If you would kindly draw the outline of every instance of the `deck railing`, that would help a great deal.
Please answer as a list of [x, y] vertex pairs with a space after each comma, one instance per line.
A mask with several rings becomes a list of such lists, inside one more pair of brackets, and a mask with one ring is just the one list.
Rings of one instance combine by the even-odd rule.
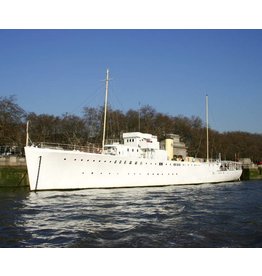
[[89, 144], [84, 146], [71, 144], [52, 143], [47, 142], [42, 142], [34, 144], [36, 147], [45, 148], [47, 148], [59, 150], [70, 150], [86, 152], [91, 153], [100, 153], [102, 152], [102, 148], [97, 146], [97, 145], [89, 143], [91, 144]]

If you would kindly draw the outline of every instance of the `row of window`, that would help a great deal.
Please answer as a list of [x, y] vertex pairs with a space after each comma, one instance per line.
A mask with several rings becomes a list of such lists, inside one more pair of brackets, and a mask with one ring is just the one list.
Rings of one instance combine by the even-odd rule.
[[[132, 152], [135, 152], [135, 150], [134, 148], [132, 148]], [[129, 152], [129, 148], [127, 148], [127, 152]], [[139, 149], [136, 150], [138, 153], [139, 151]]]
[[134, 142], [134, 139], [126, 139], [126, 142]]
[[[149, 175], [156, 176], [164, 176], [164, 173], [147, 173], [143, 175], [151, 176]], [[128, 176], [134, 176], [139, 175], [137, 176], [142, 176], [142, 173], [127, 173]], [[96, 175], [111, 175], [115, 173], [108, 172], [110, 173], [101, 172]], [[165, 175], [171, 176], [178, 175], [178, 173], [169, 173]], [[89, 173], [92, 175], [94, 175], [94, 172]], [[82, 174], [85, 174], [85, 172], [82, 172]], [[119, 175], [119, 173], [114, 174], [117, 175]]]
[[[133, 164], [138, 165], [136, 164], [143, 165], [157, 165], [161, 166], [165, 165], [176, 166], [198, 166], [198, 165], [194, 163], [190, 164], [188, 164], [182, 163], [184, 164], [178, 163], [162, 163], [164, 162], [155, 163], [149, 162], [151, 163], [139, 161], [135, 161], [119, 160], [113, 160], [115, 161], [109, 160], [104, 160], [103, 163], [107, 163], [122, 164]], [[92, 159], [94, 160], [87, 159], [86, 161], [89, 162], [97, 162], [101, 163], [102, 161], [103, 160], [98, 160]], [[85, 159], [80, 159], [81, 162], [83, 162], [84, 160]], [[68, 160], [66, 159], [68, 158], [64, 158], [64, 161]], [[74, 160], [75, 161], [77, 161], [76, 157]]]

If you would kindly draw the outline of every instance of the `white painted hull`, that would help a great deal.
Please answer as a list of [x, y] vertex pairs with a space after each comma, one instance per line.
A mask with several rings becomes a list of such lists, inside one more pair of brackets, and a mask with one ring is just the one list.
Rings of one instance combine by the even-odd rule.
[[132, 187], [147, 186], [181, 185], [186, 184], [215, 183], [239, 180], [243, 170], [233, 170], [221, 171], [219, 163], [180, 162], [178, 161], [162, 161], [150, 159], [125, 157], [100, 154], [61, 150], [31, 147], [25, 147], [25, 151], [30, 185], [30, 190], [48, 190], [71, 189], [104, 188]]

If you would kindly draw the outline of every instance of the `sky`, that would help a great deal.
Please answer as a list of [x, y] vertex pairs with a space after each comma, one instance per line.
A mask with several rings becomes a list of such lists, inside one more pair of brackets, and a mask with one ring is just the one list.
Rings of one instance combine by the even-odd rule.
[[96, 107], [103, 105], [104, 99], [106, 68], [110, 69], [109, 98], [109, 103], [115, 109], [126, 111], [130, 109], [138, 110], [139, 106], [150, 105], [159, 112], [174, 116], [180, 115], [189, 117], [198, 116], [205, 122], [205, 94], [209, 95], [209, 119], [210, 127], [221, 132], [228, 131], [245, 131], [253, 133], [262, 133], [262, 30], [217, 30], [157, 29], [105, 30], [101, 29], [65, 30], [22, 30], [0, 29], [0, 96], [7, 97], [15, 94], [18, 103], [25, 111], [40, 114], [50, 114], [59, 116], [66, 113], [82, 116], [83, 106]]

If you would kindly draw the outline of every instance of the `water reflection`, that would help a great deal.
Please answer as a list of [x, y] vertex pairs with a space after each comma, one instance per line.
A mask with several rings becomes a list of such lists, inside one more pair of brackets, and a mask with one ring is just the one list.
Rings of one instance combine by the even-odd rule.
[[2, 247], [124, 247], [238, 247], [245, 246], [257, 247], [261, 246], [261, 237], [260, 230], [262, 219], [262, 205], [261, 201], [262, 195], [261, 182], [243, 183], [227, 183], [227, 184], [169, 187], [97, 190], [57, 191], [30, 193], [25, 191], [18, 193], [2, 193], [0, 218], [2, 223], [0, 231]]

